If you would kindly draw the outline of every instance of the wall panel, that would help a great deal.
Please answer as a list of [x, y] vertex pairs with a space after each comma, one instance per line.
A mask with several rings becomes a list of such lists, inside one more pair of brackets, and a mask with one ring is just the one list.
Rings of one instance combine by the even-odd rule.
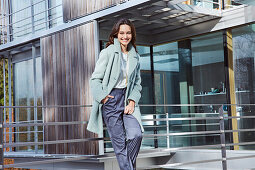
[[[45, 106], [56, 105], [83, 105], [92, 104], [92, 97], [89, 88], [89, 79], [93, 71], [95, 63], [94, 31], [94, 26], [92, 22], [87, 24], [50, 36], [41, 39], [42, 66], [43, 72], [43, 103]], [[44, 130], [44, 137], [45, 141], [75, 139], [92, 138], [97, 136], [91, 133], [86, 130], [86, 125], [67, 125], [65, 126], [47, 126]], [[44, 118], [45, 122], [86, 121], [88, 120], [90, 111], [91, 108], [69, 107], [67, 108], [46, 108], [44, 111]], [[45, 153], [86, 154], [98, 154], [98, 142], [81, 142], [79, 143], [74, 143], [51, 145], [45, 145]]]
[[66, 23], [69, 20], [71, 20], [85, 15], [103, 9], [112, 5], [113, 5], [127, 1], [128, 0], [63, 0], [63, 18]]

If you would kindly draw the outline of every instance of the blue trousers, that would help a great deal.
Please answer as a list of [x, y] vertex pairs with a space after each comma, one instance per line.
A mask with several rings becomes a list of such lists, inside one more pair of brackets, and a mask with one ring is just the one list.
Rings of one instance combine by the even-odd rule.
[[109, 98], [103, 106], [102, 109], [102, 113], [104, 121], [107, 127], [108, 132], [111, 139], [112, 145], [119, 164], [120, 170], [136, 170], [136, 159], [141, 146], [142, 136], [141, 128], [136, 118], [131, 114], [124, 114], [124, 108], [125, 106], [124, 101], [126, 88], [122, 89], [118, 89], [114, 88], [111, 92], [110, 95], [114, 96], [114, 98]]

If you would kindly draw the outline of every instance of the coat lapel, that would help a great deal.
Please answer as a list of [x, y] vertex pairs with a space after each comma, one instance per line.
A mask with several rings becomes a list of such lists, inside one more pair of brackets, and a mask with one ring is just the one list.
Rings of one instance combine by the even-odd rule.
[[137, 55], [134, 47], [130, 44], [130, 48], [131, 48], [129, 51], [128, 56], [129, 64], [128, 77], [130, 77], [130, 76], [133, 72], [137, 65], [138, 59], [137, 60]]

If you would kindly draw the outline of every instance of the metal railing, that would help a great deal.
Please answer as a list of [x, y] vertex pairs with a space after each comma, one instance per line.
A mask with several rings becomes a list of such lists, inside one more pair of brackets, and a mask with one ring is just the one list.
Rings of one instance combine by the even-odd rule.
[[[64, 23], [63, 18], [62, 3], [54, 6], [49, 7], [48, 0], [42, 0], [35, 3], [31, 3], [31, 5], [29, 5], [23, 8], [13, 12], [9, 12], [8, 8], [11, 9], [11, 4], [7, 3], [7, 1], [5, 2], [7, 5], [6, 10], [2, 10], [2, 15], [0, 16], [0, 20], [2, 24], [0, 26], [0, 45], [5, 44], [15, 39], [23, 37], [34, 33], [43, 30], [49, 29], [57, 25], [62, 24]], [[94, 11], [92, 13], [97, 12], [106, 8], [109, 8], [126, 2], [131, 0], [119, 0], [114, 3], [105, 7], [105, 8]], [[43, 10], [39, 10], [37, 13], [36, 10], [41, 9], [35, 6], [43, 3], [45, 4], [45, 9]], [[19, 19], [15, 20], [15, 16], [24, 16], [24, 13], [27, 13], [28, 15], [24, 17], [20, 17]], [[84, 16], [77, 16], [76, 18], [72, 18], [71, 20], [74, 20]], [[59, 9], [61, 9], [59, 13], [55, 12]], [[90, 13], [88, 13], [84, 15], [89, 15]]]
[[[255, 132], [255, 128], [252, 127], [244, 129], [238, 128], [230, 128], [229, 122], [236, 120], [239, 125], [241, 120], [255, 119], [255, 115], [249, 114], [242, 117], [240, 111], [235, 112], [233, 108], [242, 107], [245, 112], [250, 113], [254, 112], [255, 104], [245, 105], [231, 105], [227, 104], [211, 105], [205, 104], [169, 105], [163, 104], [165, 105], [140, 105], [141, 110], [144, 108], [152, 107], [155, 112], [154, 114], [143, 114], [143, 122], [145, 131], [143, 135], [143, 144], [142, 149], [147, 149], [148, 143], [153, 148], [162, 148], [174, 152], [190, 149], [217, 149], [221, 151], [221, 158], [192, 162], [186, 162], [175, 164], [158, 165], [155, 167], [177, 167], [183, 165], [189, 165], [212, 162], [222, 162], [222, 169], [227, 170], [227, 160], [254, 158], [255, 154], [228, 158], [226, 154], [226, 150], [236, 146], [246, 146], [255, 145], [255, 139], [252, 141], [235, 141], [228, 138], [235, 135], [239, 138], [239, 134], [249, 132]], [[38, 139], [34, 139], [34, 141], [25, 141], [21, 142], [12, 140], [8, 142], [4, 141], [6, 134], [3, 129], [8, 129], [23, 127], [55, 126], [76, 125], [86, 125], [87, 121], [53, 122], [46, 122], [42, 120], [23, 122], [3, 122], [3, 110], [10, 109], [42, 109], [42, 113], [47, 109], [52, 108], [56, 109], [63, 108], [87, 108], [92, 106], [90, 105], [74, 105], [70, 106], [12, 106], [0, 107], [0, 153], [1, 155], [0, 160], [1, 168], [7, 168], [49, 163], [49, 160], [35, 161], [20, 163], [16, 163], [8, 165], [4, 165], [4, 158], [13, 158], [18, 151], [12, 151], [12, 148], [32, 146], [33, 147], [41, 145], [43, 146], [55, 144], [65, 144], [86, 142], [99, 141], [104, 141], [104, 152], [108, 151], [110, 142], [108, 136], [93, 138], [65, 139], [61, 140], [45, 141], [38, 141]], [[99, 157], [96, 155], [84, 155], [60, 154], [54, 155], [53, 153], [51, 161], [62, 162], [95, 158]], [[214, 142], [209, 142], [205, 139], [203, 143], [194, 144], [194, 141], [181, 146], [174, 146], [177, 144], [172, 140], [179, 138], [179, 142], [191, 141], [195, 137], [199, 138], [199, 141], [207, 138], [214, 139]], [[45, 156], [49, 157], [50, 155], [43, 152], [36, 152], [34, 149], [33, 157], [45, 155]], [[10, 135], [18, 132], [11, 130], [9, 130]], [[11, 152], [5, 151], [8, 147]], [[40, 133], [38, 130], [32, 133]], [[61, 114], [61, 112], [56, 112], [56, 114]], [[156, 147], [155, 142], [159, 143]], [[233, 111], [229, 111], [231, 107]], [[179, 126], [182, 130], [178, 130]], [[231, 116], [231, 113], [236, 116]]]
[[[1, 44], [5, 44], [17, 38], [23, 37], [34, 33], [39, 31], [48, 29], [53, 27], [57, 25], [61, 18], [61, 23], [63, 23], [63, 15], [62, 8], [62, 4], [58, 4], [54, 6], [48, 7], [48, 1], [46, 0], [42, 0], [35, 3], [31, 3], [31, 4], [23, 8], [16, 11], [12, 12], [5, 11], [5, 14], [0, 16], [1, 26], [0, 28], [1, 32]], [[45, 9], [41, 10], [37, 5], [42, 5]], [[57, 13], [56, 10], [60, 10], [62, 12]], [[16, 20], [14, 19], [18, 16], [20, 17]], [[23, 14], [26, 13], [27, 17]], [[9, 6], [11, 5], [10, 3]], [[7, 7], [10, 8], [12, 7]]]

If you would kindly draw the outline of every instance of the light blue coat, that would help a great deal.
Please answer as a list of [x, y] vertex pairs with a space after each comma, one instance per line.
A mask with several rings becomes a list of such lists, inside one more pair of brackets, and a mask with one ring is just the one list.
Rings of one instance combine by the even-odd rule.
[[[96, 133], [100, 136], [104, 135], [103, 134], [103, 122], [101, 110], [102, 105], [101, 100], [105, 98], [111, 91], [115, 86], [117, 82], [118, 78], [120, 74], [120, 64], [121, 50], [120, 43], [116, 37], [113, 44], [104, 49], [100, 53], [99, 58], [96, 64], [95, 69], [90, 80], [90, 86], [92, 93], [94, 99], [89, 121], [87, 128], [90, 131]], [[134, 47], [129, 42], [128, 49], [128, 59], [129, 63], [128, 76], [128, 81], [126, 93], [125, 98], [125, 104], [128, 105], [128, 99], [135, 100], [135, 107], [134, 111], [132, 115], [137, 119], [140, 124], [143, 133], [144, 130], [142, 126], [141, 119], [141, 115], [138, 103], [140, 99], [141, 95], [141, 89], [142, 91], [140, 72], [139, 54], [136, 52]]]

